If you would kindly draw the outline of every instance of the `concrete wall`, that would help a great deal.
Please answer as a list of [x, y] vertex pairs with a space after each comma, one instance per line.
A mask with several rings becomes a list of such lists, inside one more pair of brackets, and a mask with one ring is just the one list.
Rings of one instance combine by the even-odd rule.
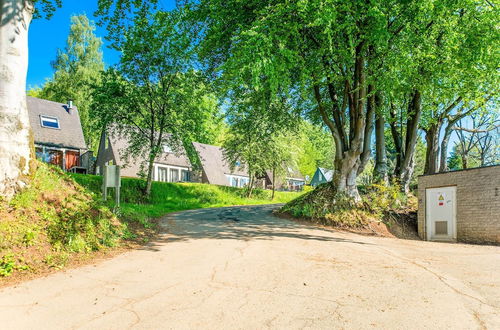
[[419, 202], [418, 217], [418, 229], [419, 235], [422, 239], [426, 239], [425, 224], [425, 194], [426, 188], [434, 188], [448, 186], [457, 186], [457, 202], [457, 240], [463, 242], [486, 243], [500, 243], [500, 166], [492, 166], [480, 168], [418, 177], [418, 198]]

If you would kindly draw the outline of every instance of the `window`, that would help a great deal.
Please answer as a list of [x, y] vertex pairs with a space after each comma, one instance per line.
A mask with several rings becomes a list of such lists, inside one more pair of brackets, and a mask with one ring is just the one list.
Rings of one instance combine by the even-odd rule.
[[182, 170], [181, 173], [181, 181], [185, 182], [189, 182], [190, 180], [190, 174], [188, 170]]
[[42, 127], [58, 129], [60, 128], [59, 122], [58, 118], [41, 115], [40, 118]]
[[170, 174], [171, 178], [170, 182], [178, 182], [179, 180], [179, 170], [177, 169], [170, 169]]
[[246, 186], [249, 182], [249, 178], [247, 177], [231, 175], [226, 175], [227, 178], [230, 186], [235, 187], [239, 187], [241, 188]]
[[247, 184], [248, 186], [249, 180], [248, 178], [240, 178], [240, 187], [245, 187]]
[[172, 151], [171, 147], [165, 144], [164, 146], [163, 144], [163, 152], [166, 153], [172, 153]]
[[167, 176], [168, 170], [168, 168], [162, 167], [158, 167], [158, 176], [157, 181], [166, 182], [168, 182]]

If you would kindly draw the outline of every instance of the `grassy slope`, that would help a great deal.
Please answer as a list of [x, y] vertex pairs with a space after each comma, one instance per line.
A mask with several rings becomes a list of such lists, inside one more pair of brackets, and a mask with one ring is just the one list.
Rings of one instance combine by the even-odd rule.
[[[121, 207], [121, 211], [126, 218], [156, 218], [171, 212], [183, 210], [213, 207], [218, 207], [236, 205], [247, 205], [277, 203], [286, 203], [299, 196], [301, 193], [289, 192], [276, 192], [274, 200], [270, 199], [271, 195], [271, 191], [260, 190], [256, 190], [252, 198], [247, 198], [243, 196], [243, 190], [237, 188], [195, 183], [171, 183], [153, 182], [151, 198], [148, 203], [144, 197], [142, 191], [144, 184], [144, 180], [131, 178], [123, 178], [121, 192], [122, 202]], [[98, 176], [72, 174], [72, 176], [78, 183], [99, 195], [102, 181], [102, 177]]]
[[337, 196], [332, 186], [324, 183], [312, 191], [286, 204], [281, 210], [282, 214], [320, 224], [345, 229], [388, 236], [394, 235], [400, 237], [415, 238], [417, 200], [415, 196], [402, 194], [398, 186], [387, 187], [379, 185], [374, 185], [366, 187], [359, 187], [362, 199], [362, 203], [354, 203], [350, 199]]
[[52, 268], [59, 268], [64, 266], [73, 255], [87, 255], [93, 251], [98, 251], [117, 246], [123, 234], [124, 227], [113, 213], [104, 205], [60, 170], [43, 164], [39, 164], [29, 187], [17, 195], [10, 202], [0, 201], [0, 280], [20, 270], [30, 274], [47, 272]]

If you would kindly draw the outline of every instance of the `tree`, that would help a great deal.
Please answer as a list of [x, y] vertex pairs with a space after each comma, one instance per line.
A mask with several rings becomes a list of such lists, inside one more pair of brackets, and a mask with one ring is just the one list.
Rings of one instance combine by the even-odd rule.
[[[273, 199], [276, 179], [284, 176], [284, 168], [295, 165], [293, 161], [296, 148], [289, 142], [291, 135], [286, 133], [293, 128], [294, 116], [285, 98], [273, 99], [269, 93], [271, 89], [265, 88], [257, 90], [242, 87], [232, 91], [232, 99], [226, 113], [229, 124], [229, 133], [223, 144], [225, 158], [233, 168], [239, 163], [243, 163], [248, 172], [250, 181], [247, 187], [247, 197], [251, 196], [253, 189], [258, 178], [263, 177], [268, 170], [272, 172], [273, 190]], [[277, 121], [273, 115], [277, 112], [286, 112], [289, 116], [282, 116]]]
[[53, 78], [45, 83], [39, 96], [42, 98], [64, 103], [71, 99], [77, 105], [82, 125], [84, 136], [88, 146], [95, 149], [99, 138], [100, 126], [95, 115], [93, 114], [91, 106], [93, 102], [93, 89], [99, 82], [100, 75], [104, 68], [103, 56], [101, 50], [102, 40], [94, 35], [95, 27], [93, 22], [88, 19], [85, 14], [72, 16], [70, 31], [64, 50], [58, 50], [56, 58], [52, 65], [55, 72]]
[[[414, 155], [422, 107], [422, 91], [429, 78], [423, 65], [428, 58], [433, 40], [428, 34], [434, 32], [433, 26], [437, 20], [442, 20], [445, 6], [447, 13], [458, 9], [452, 2], [436, 6], [436, 10], [429, 11], [434, 5], [433, 1], [408, 2], [404, 1], [342, 1], [338, 0], [297, 2], [291, 1], [254, 1], [250, 3], [237, 1], [206, 0], [190, 2], [193, 15], [202, 27], [200, 54], [206, 59], [212, 70], [234, 86], [249, 85], [260, 89], [264, 80], [274, 92], [288, 93], [292, 99], [306, 99], [331, 133], [335, 142], [335, 170], [333, 185], [337, 193], [346, 194], [359, 201], [356, 178], [363, 170], [371, 155], [371, 139], [377, 107], [383, 104], [405, 106], [406, 136], [400, 153], [401, 161], [398, 168], [398, 178], [407, 191], [413, 171]], [[379, 102], [375, 102], [377, 92], [383, 92]]]
[[448, 146], [451, 136], [457, 124], [462, 120], [470, 116], [476, 115], [479, 111], [480, 113], [486, 110], [492, 98], [489, 96], [485, 99], [481, 99], [477, 101], [466, 104], [462, 104], [454, 113], [447, 114], [446, 121], [447, 119], [447, 123], [444, 129], [444, 134], [441, 142], [440, 151], [440, 164], [439, 171], [444, 172], [449, 170], [448, 165], [447, 167]]
[[112, 124], [117, 132], [127, 138], [129, 145], [126, 151], [129, 155], [147, 157], [147, 177], [145, 193], [150, 196], [153, 176], [153, 164], [166, 143], [175, 150], [182, 142], [187, 133], [204, 126], [198, 124], [205, 115], [202, 107], [193, 108], [191, 100], [199, 84], [195, 83], [198, 73], [190, 69], [190, 49], [191, 41], [188, 35], [180, 30], [181, 17], [179, 12], [160, 12], [152, 14], [145, 11], [136, 16], [133, 25], [124, 33], [125, 37], [121, 44], [122, 54], [119, 64], [105, 73], [102, 79], [102, 86], [98, 91], [96, 98], [101, 117], [108, 123]]
[[483, 112], [470, 116], [469, 125], [461, 120], [458, 121], [458, 125], [453, 128], [457, 135], [458, 141], [457, 141], [450, 161], [452, 168], [460, 168], [465, 169], [473, 167], [492, 165], [496, 163], [500, 160], [498, 156], [498, 138], [500, 127], [500, 120], [497, 111], [491, 112]]
[[388, 168], [386, 148], [385, 133], [385, 128], [386, 124], [385, 115], [382, 111], [382, 104], [380, 93], [376, 93], [374, 98], [375, 106], [377, 110], [375, 114], [376, 118], [375, 123], [375, 164], [373, 172], [373, 176], [376, 182], [386, 185], [389, 183], [388, 176]]
[[10, 197], [18, 190], [26, 185], [29, 172], [31, 167], [30, 163], [33, 158], [33, 147], [30, 141], [30, 126], [26, 103], [25, 89], [28, 60], [28, 30], [32, 17], [34, 9], [32, 1], [17, 0], [15, 1], [0, 1], [1, 10], [0, 23], [0, 63], [1, 73], [0, 96], [0, 196]]
[[331, 134], [321, 125], [312, 123], [303, 119], [298, 126], [297, 131], [293, 138], [289, 140], [289, 145], [295, 145], [298, 150], [297, 162], [298, 168], [303, 175], [312, 178], [317, 168], [320, 167], [331, 169], [333, 168], [334, 153], [334, 143]]
[[[498, 91], [499, 77], [497, 73], [498, 60], [496, 55], [499, 51], [498, 38], [495, 28], [498, 22], [498, 12], [491, 3], [487, 2], [480, 4], [474, 1], [460, 1], [440, 9], [443, 13], [438, 16], [432, 27], [432, 33], [430, 37], [433, 42], [430, 46], [432, 51], [428, 60], [424, 65], [427, 69], [431, 88], [426, 89], [423, 96], [424, 113], [422, 127], [426, 134], [427, 149], [425, 174], [433, 174], [439, 170], [444, 171], [446, 166], [447, 145], [449, 140], [450, 130], [458, 120], [470, 115], [479, 109]], [[446, 126], [442, 142], [440, 146], [440, 136]]]
[[[27, 110], [25, 89], [28, 60], [28, 31], [32, 18], [38, 18], [44, 16], [49, 18], [56, 9], [62, 5], [62, 0], [0, 0], [0, 65], [2, 72], [2, 84], [0, 84], [0, 196], [10, 197], [27, 183], [32, 161], [34, 157], [34, 147], [30, 137], [29, 119]], [[119, 18], [128, 18], [138, 2], [133, 0], [98, 0], [100, 15], [112, 17], [111, 24]], [[153, 7], [158, 1], [152, 0], [145, 3]]]

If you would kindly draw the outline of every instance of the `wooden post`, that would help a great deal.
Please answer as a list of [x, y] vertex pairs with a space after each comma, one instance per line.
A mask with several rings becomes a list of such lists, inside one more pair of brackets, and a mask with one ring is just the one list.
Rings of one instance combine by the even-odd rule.
[[104, 169], [102, 186], [103, 192], [103, 200], [106, 201], [107, 199], [107, 167], [105, 164]]
[[116, 180], [115, 191], [115, 199], [116, 207], [119, 207], [120, 205], [120, 195], [121, 183], [120, 166], [116, 166], [116, 172], [115, 176]]

